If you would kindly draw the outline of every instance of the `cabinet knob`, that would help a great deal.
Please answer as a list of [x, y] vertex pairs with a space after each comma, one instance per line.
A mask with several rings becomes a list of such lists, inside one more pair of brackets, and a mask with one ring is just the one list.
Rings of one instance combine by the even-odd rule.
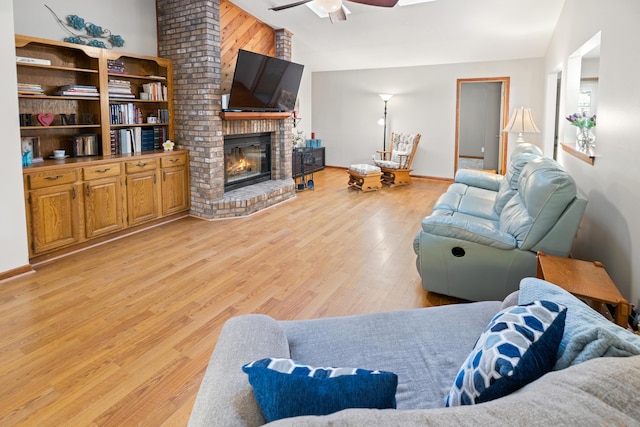
[[109, 171], [111, 169], [109, 168], [104, 168], [106, 169], [101, 169], [95, 171], [98, 173], [105, 173]]
[[140, 167], [144, 167], [147, 166], [147, 163], [145, 163], [139, 162], [136, 166]]
[[55, 177], [51, 176], [45, 177], [46, 180], [54, 181], [59, 179], [63, 177], [60, 175], [56, 175]]

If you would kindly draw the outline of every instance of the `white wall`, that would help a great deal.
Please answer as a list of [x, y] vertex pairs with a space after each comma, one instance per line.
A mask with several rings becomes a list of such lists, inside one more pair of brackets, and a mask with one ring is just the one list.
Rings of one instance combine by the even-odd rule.
[[[388, 104], [388, 132], [420, 133], [422, 137], [413, 165], [415, 175], [446, 178], [452, 178], [454, 173], [456, 98], [456, 81], [460, 78], [493, 77], [511, 77], [510, 110], [522, 106], [531, 107], [536, 122], [541, 123], [544, 97], [543, 59], [526, 59], [522, 60], [365, 70], [325, 72], [313, 72], [312, 97], [313, 130], [326, 148], [326, 161], [328, 165], [344, 167], [354, 163], [366, 163], [376, 151], [383, 149], [383, 129], [375, 123], [382, 116], [384, 105], [378, 94], [383, 93], [395, 94]], [[540, 143], [541, 135], [530, 135], [527, 140], [533, 143]], [[510, 146], [514, 143], [516, 135], [510, 135]]]
[[0, 273], [29, 265], [22, 174], [20, 138], [18, 116], [17, 83], [15, 60], [15, 45], [13, 25], [13, 8], [11, 2], [0, 2], [0, 58], [5, 58], [0, 63], [0, 93], [6, 94], [0, 105], [0, 129], [2, 129], [2, 138], [3, 154], [0, 158], [0, 197], [1, 201], [0, 206]]
[[[637, 218], [640, 211], [640, 138], [638, 134], [638, 118], [640, 114], [640, 86], [636, 84], [640, 60], [640, 50], [633, 46], [640, 38], [640, 2], [636, 0], [567, 0], [545, 58], [545, 73], [555, 72], [559, 64], [566, 71], [568, 56], [601, 30], [601, 47], [598, 89], [596, 159], [593, 167], [561, 151], [559, 159], [576, 180], [579, 188], [589, 201], [573, 251], [574, 257], [603, 262], [608, 272], [624, 296], [637, 306], [640, 302], [640, 224]], [[560, 115], [565, 116], [575, 111], [575, 106], [563, 101]], [[562, 118], [560, 135], [576, 135]], [[564, 99], [573, 98], [572, 94], [562, 93]], [[549, 120], [544, 126], [553, 126]]]
[[121, 35], [125, 42], [124, 46], [116, 49], [120, 51], [153, 56], [157, 56], [156, 17], [156, 7], [155, 0], [114, 0], [103, 2], [80, 0], [48, 0], [44, 2], [40, 0], [13, 0], [15, 33], [48, 39], [61, 41], [69, 35], [44, 5], [48, 5], [60, 19], [66, 22], [66, 15], [77, 15], [86, 21], [110, 30], [114, 34]]
[[[388, 104], [388, 133], [395, 132], [421, 133], [422, 137], [413, 164], [413, 174], [433, 177], [452, 178], [454, 173], [456, 103], [456, 80], [462, 78], [489, 77], [511, 77], [510, 110], [522, 106], [531, 107], [536, 121], [541, 122], [542, 118], [544, 76], [542, 59], [527, 59], [523, 60], [364, 70], [313, 73], [313, 130], [326, 148], [327, 164], [333, 166], [348, 166], [354, 163], [367, 163], [376, 150], [383, 150], [383, 129], [375, 123], [383, 114], [384, 104], [377, 93], [395, 94]], [[530, 135], [528, 142], [539, 143], [540, 135]], [[510, 135], [510, 146], [515, 143], [515, 135]]]

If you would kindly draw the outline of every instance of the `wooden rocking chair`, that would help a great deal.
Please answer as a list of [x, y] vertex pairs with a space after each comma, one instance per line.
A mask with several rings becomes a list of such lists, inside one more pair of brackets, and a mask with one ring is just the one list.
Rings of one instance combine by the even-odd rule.
[[392, 187], [411, 184], [411, 179], [410, 174], [411, 170], [411, 166], [421, 135], [419, 134], [414, 135], [410, 134], [392, 133], [390, 145], [390, 151], [378, 151], [380, 158], [374, 159], [374, 163], [380, 168], [382, 173], [381, 182]]

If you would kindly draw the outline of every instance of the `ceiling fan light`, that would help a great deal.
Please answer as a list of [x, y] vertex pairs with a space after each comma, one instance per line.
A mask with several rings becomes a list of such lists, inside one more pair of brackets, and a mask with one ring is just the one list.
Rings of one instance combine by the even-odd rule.
[[315, 0], [315, 2], [320, 9], [328, 13], [334, 12], [339, 10], [342, 6], [342, 0]]

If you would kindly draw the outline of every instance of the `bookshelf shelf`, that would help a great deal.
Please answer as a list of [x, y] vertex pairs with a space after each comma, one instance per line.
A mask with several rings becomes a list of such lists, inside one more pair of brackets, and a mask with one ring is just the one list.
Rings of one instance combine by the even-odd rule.
[[[47, 157], [53, 154], [53, 150], [60, 149], [73, 153], [73, 142], [75, 135], [87, 129], [98, 137], [101, 155], [108, 156], [119, 154], [123, 146], [118, 142], [124, 128], [161, 128], [155, 142], [155, 150], [167, 139], [174, 139], [172, 91], [172, 62], [164, 58], [137, 55], [20, 35], [16, 35], [16, 56], [21, 57], [17, 63], [17, 74], [20, 91], [18, 95], [21, 118], [22, 138], [38, 136], [41, 156]], [[112, 120], [112, 106], [119, 104], [124, 108], [130, 103], [145, 124], [110, 124], [122, 120]], [[35, 119], [38, 114], [54, 114], [55, 120], [51, 126], [37, 126]], [[80, 123], [96, 123], [89, 125], [62, 125], [62, 114], [75, 117]], [[98, 92], [93, 96], [75, 96], [80, 92], [87, 92], [87, 86]], [[163, 123], [146, 123], [148, 116], [155, 116], [163, 119]], [[91, 120], [81, 120], [82, 116], [92, 116]], [[110, 96], [122, 94], [130, 97]], [[23, 126], [29, 124], [36, 126]]]
[[99, 96], [92, 97], [82, 96], [68, 96], [46, 95], [37, 95], [19, 94], [19, 99], [30, 99], [53, 100], [70, 100], [77, 101], [75, 100], [86, 101], [100, 101]]
[[122, 74], [118, 73], [107, 73], [110, 78], [118, 79], [116, 78], [131, 79], [151, 81], [166, 81], [167, 79], [168, 78], [162, 76], [148, 75], [143, 76], [143, 75]]
[[97, 124], [93, 124], [91, 125], [62, 125], [40, 126], [21, 126], [20, 129], [22, 131], [44, 131], [60, 129], [99, 129], [101, 125]]
[[60, 66], [46, 65], [38, 64], [24, 63], [18, 62], [17, 65], [19, 67], [25, 67], [38, 68], [50, 70], [56, 70], [70, 72], [89, 73], [98, 74], [100, 71], [93, 69], [80, 68]]
[[118, 128], [137, 127], [147, 127], [164, 126], [168, 126], [168, 124], [166, 123], [134, 123], [130, 124], [111, 124], [111, 128]]

